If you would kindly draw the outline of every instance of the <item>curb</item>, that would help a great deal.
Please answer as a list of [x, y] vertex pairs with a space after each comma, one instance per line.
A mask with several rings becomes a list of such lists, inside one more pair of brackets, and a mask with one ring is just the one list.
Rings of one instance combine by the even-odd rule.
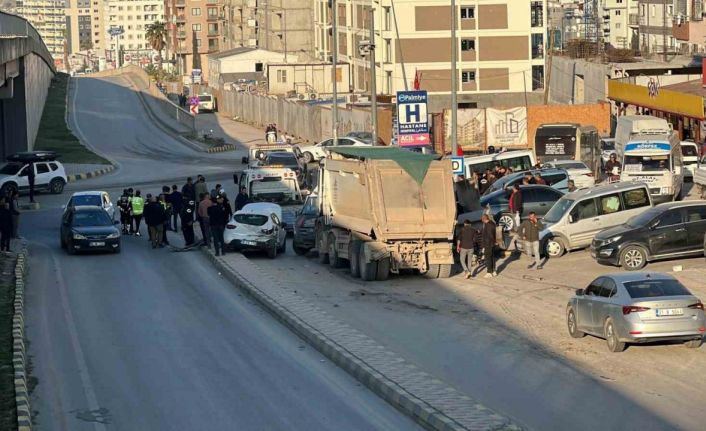
[[213, 147], [207, 149], [207, 153], [216, 153], [229, 151], [233, 151], [235, 150], [235, 146], [231, 144], [224, 144], [226, 145], [222, 145]]
[[68, 182], [74, 182], [87, 179], [93, 178], [104, 175], [111, 172], [116, 169], [114, 165], [110, 165], [105, 168], [100, 169], [85, 173], [77, 174], [67, 175]]
[[13, 339], [13, 358], [15, 393], [18, 431], [31, 431], [32, 425], [30, 398], [27, 386], [26, 353], [24, 338], [24, 290], [25, 284], [24, 277], [27, 272], [28, 266], [28, 254], [26, 242], [22, 244], [22, 250], [18, 255], [15, 271], [15, 290], [14, 311], [12, 331]]
[[[279, 321], [326, 357], [399, 411], [427, 429], [437, 431], [499, 430], [515, 431], [523, 429], [510, 419], [498, 414], [419, 369], [362, 334], [368, 343], [366, 348], [367, 356], [356, 354], [352, 343], [337, 343], [335, 332], [344, 333], [343, 337], [355, 337], [358, 331], [347, 326], [336, 330], [324, 332], [316, 321], [330, 318], [326, 313], [309, 304], [308, 308], [317, 312], [316, 317], [307, 321], [295, 313], [282, 297], [283, 293], [276, 293], [281, 302], [263, 290], [257, 287], [206, 248], [201, 248], [203, 252], [225, 278], [254, 299]], [[389, 376], [374, 366], [375, 358], [382, 355], [398, 376]], [[426, 390], [426, 396], [417, 395]]]

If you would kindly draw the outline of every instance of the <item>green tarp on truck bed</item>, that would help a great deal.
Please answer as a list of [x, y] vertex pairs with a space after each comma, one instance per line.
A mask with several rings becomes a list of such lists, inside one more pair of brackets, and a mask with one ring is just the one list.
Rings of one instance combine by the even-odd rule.
[[439, 160], [442, 156], [436, 155], [422, 154], [394, 147], [371, 147], [363, 146], [355, 147], [342, 146], [338, 147], [327, 147], [329, 151], [348, 157], [361, 159], [378, 160], [389, 160], [394, 161], [412, 177], [418, 184], [422, 184], [432, 161]]

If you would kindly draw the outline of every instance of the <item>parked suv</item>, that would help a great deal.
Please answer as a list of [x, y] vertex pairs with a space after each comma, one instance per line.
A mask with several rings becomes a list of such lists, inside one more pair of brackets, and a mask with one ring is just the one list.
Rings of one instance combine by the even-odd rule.
[[515, 172], [498, 179], [487, 189], [484, 195], [486, 195], [499, 190], [511, 188], [515, 184], [521, 184], [524, 177], [527, 173], [531, 173], [533, 177], [538, 174], [546, 181], [547, 185], [564, 193], [568, 191], [568, 181], [570, 177], [569, 173], [564, 169], [560, 168], [548, 168], [544, 169], [536, 169], [527, 171]]
[[603, 185], [588, 189], [577, 190], [562, 197], [549, 211], [542, 220], [545, 228], [540, 234], [540, 244], [546, 255], [551, 258], [556, 258], [562, 256], [566, 250], [570, 250], [589, 247], [594, 236], [602, 230], [623, 224], [633, 217], [647, 210], [653, 206], [647, 185], [641, 182], [625, 182]]
[[591, 245], [591, 254], [599, 263], [622, 266], [625, 270], [639, 270], [651, 261], [664, 259], [702, 255], [704, 251], [704, 236], [706, 232], [706, 201], [687, 201], [683, 202], [671, 202], [658, 205], [630, 219], [627, 223], [601, 231], [595, 237]]
[[58, 161], [55, 160], [56, 154], [52, 152], [28, 152], [24, 153], [18, 153], [8, 157], [9, 163], [5, 164], [0, 170], [0, 195], [4, 196], [13, 191], [25, 192], [29, 191], [29, 182], [28, 178], [29, 170], [29, 161], [33, 162], [35, 174], [35, 191], [48, 191], [55, 194], [60, 194], [67, 182], [67, 179], [63, 165]]

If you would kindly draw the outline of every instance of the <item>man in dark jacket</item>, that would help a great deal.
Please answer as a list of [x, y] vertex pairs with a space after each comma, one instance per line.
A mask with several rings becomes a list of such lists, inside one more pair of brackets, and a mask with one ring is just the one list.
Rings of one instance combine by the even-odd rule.
[[196, 201], [196, 197], [195, 186], [191, 177], [189, 177], [188, 176], [186, 184], [182, 187], [181, 193], [187, 200], [192, 201]]
[[123, 235], [127, 235], [129, 232], [129, 228], [131, 216], [130, 207], [130, 197], [127, 189], [124, 189], [123, 192], [118, 201], [118, 206], [120, 213], [120, 221]]
[[531, 261], [534, 253], [534, 262], [530, 263], [527, 267], [529, 269], [536, 265], [536, 269], [542, 269], [542, 266], [540, 256], [540, 249], [539, 234], [544, 228], [543, 224], [537, 217], [535, 212], [530, 212], [529, 218], [522, 223], [518, 231], [520, 237], [524, 242], [524, 246], [529, 260]]
[[210, 224], [210, 228], [212, 236], [215, 254], [217, 256], [224, 254], [224, 232], [227, 221], [226, 212], [223, 206], [223, 196], [218, 196], [215, 204], [207, 208], [207, 212]]
[[494, 254], [496, 242], [496, 224], [491, 220], [489, 215], [485, 214], [482, 217], [483, 226], [481, 232], [481, 244], [483, 248], [487, 273], [484, 278], [489, 278], [497, 276], [497, 273], [495, 267], [495, 254]]
[[513, 185], [511, 193], [509, 200], [509, 209], [513, 216], [514, 222], [514, 227], [517, 228], [520, 223], [523, 210], [523, 205], [522, 194], [520, 189], [520, 185], [517, 183]]
[[247, 195], [247, 190], [244, 186], [240, 188], [240, 193], [236, 196], [234, 204], [235, 204], [235, 212], [239, 211], [240, 210], [248, 203], [249, 203], [249, 199]]
[[162, 204], [158, 201], [156, 197], [151, 197], [144, 209], [144, 218], [149, 230], [150, 240], [152, 244], [152, 248], [156, 248], [161, 245], [162, 236], [162, 232], [166, 218], [166, 213]]
[[193, 226], [194, 222], [194, 215], [196, 206], [194, 201], [187, 201], [185, 197], [183, 204], [181, 208], [180, 216], [181, 220], [181, 227], [186, 247], [193, 245], [195, 241], [194, 228]]
[[183, 201], [183, 195], [179, 192], [176, 184], [173, 184], [171, 193], [169, 196], [169, 201], [172, 207], [173, 221], [173, 231], [177, 233], [178, 219], [182, 211]]
[[477, 239], [478, 233], [471, 225], [470, 220], [464, 220], [463, 225], [459, 231], [456, 247], [465, 276], [466, 279], [470, 278], [472, 274], [472, 259], [474, 254], [474, 250]]
[[28, 175], [27, 176], [29, 184], [29, 198], [31, 203], [34, 203], [34, 197], [35, 175], [35, 167], [34, 163], [30, 162], [27, 167], [28, 171]]
[[7, 198], [3, 197], [0, 200], [0, 251], [10, 251], [10, 244], [13, 231], [13, 222], [12, 215], [9, 204], [7, 202]]

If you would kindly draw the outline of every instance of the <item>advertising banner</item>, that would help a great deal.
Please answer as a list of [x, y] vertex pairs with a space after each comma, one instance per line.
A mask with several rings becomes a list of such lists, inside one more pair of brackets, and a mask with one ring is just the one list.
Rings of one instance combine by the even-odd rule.
[[528, 143], [527, 138], [527, 112], [525, 107], [514, 108], [501, 110], [492, 108], [486, 108], [487, 146], [493, 146], [497, 149], [504, 148], [515, 148], [519, 147], [526, 148]]
[[[468, 152], [481, 152], [485, 150], [486, 118], [484, 109], [459, 109], [457, 112], [457, 143], [462, 150]], [[451, 110], [444, 110], [445, 140], [447, 147], [450, 148], [451, 138]]]

